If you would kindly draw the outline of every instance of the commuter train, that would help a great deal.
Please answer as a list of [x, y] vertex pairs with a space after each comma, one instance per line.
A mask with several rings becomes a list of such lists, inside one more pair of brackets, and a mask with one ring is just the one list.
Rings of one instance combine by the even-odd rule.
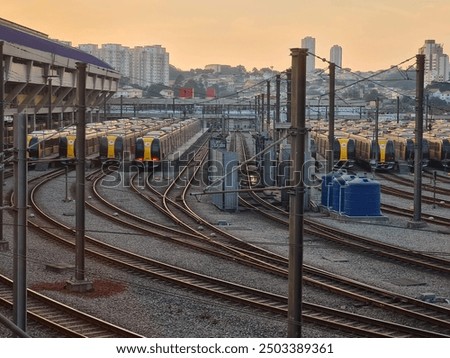
[[386, 171], [393, 170], [396, 166], [396, 155], [393, 141], [383, 136], [380, 136], [376, 139], [371, 136], [368, 132], [363, 132], [356, 134], [350, 134], [350, 136], [355, 142], [355, 151], [356, 161], [361, 165], [375, 170]]
[[445, 170], [450, 170], [450, 133], [441, 133], [443, 134], [429, 135], [424, 136], [428, 142], [429, 151], [429, 155], [430, 165], [437, 167], [443, 168]]
[[[333, 163], [335, 168], [349, 169], [353, 167], [355, 163], [356, 155], [356, 150], [355, 143], [354, 139], [350, 138], [348, 134], [340, 131], [335, 132], [333, 147]], [[320, 154], [325, 160], [327, 157], [327, 153], [329, 149], [329, 140], [327, 131], [322, 131], [319, 130], [311, 132], [311, 137], [314, 142], [316, 150], [316, 153]]]
[[[387, 135], [394, 144], [396, 160], [405, 162], [410, 168], [414, 168], [415, 158], [415, 143], [414, 133], [407, 131], [394, 131]], [[422, 144], [422, 167], [425, 167], [429, 165], [430, 154], [429, 153], [429, 144], [427, 139], [423, 137]]]
[[113, 162], [118, 163], [125, 159], [129, 159], [133, 151], [134, 153], [134, 143], [137, 135], [135, 131], [131, 131], [115, 130], [117, 131], [112, 131], [100, 137], [99, 142], [99, 158], [101, 162]]
[[168, 158], [168, 155], [172, 153], [201, 130], [201, 125], [200, 121], [193, 119], [188, 119], [166, 127], [163, 127], [156, 131], [152, 131], [135, 139], [134, 161], [137, 166], [142, 168], [159, 166], [161, 161]]
[[[76, 156], [77, 156], [76, 149], [76, 130], [72, 130], [65, 133], [62, 133], [59, 138], [59, 158], [63, 164], [69, 164], [75, 162]], [[99, 137], [105, 133], [101, 130], [98, 130], [90, 128], [86, 128], [85, 141], [85, 156], [88, 157], [94, 155], [99, 152]]]
[[[159, 130], [161, 127], [176, 126], [176, 120], [172, 119], [166, 119], [162, 120], [154, 119], [123, 119], [119, 120], [115, 120], [86, 124], [86, 156], [105, 161], [115, 160], [116, 161], [121, 160], [129, 153], [132, 158], [134, 155], [136, 138], [141, 137], [151, 131]], [[69, 164], [74, 162], [76, 158], [76, 126], [70, 126], [59, 131], [55, 130], [39, 130], [31, 132], [27, 136], [27, 142], [28, 160], [33, 166], [37, 161], [44, 160], [51, 160], [65, 164]], [[182, 122], [188, 123], [190, 119]]]
[[40, 130], [38, 131], [34, 131], [27, 135], [27, 140], [28, 160], [33, 162], [39, 159], [49, 158], [53, 158], [57, 157], [58, 152], [60, 132], [53, 130]]

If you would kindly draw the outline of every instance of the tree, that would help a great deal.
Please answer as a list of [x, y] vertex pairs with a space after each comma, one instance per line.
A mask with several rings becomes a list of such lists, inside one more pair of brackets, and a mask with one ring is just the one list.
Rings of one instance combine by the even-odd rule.
[[368, 102], [373, 101], [374, 101], [381, 96], [380, 95], [379, 93], [376, 89], [372, 89], [370, 92], [365, 94], [364, 96], [364, 100]]

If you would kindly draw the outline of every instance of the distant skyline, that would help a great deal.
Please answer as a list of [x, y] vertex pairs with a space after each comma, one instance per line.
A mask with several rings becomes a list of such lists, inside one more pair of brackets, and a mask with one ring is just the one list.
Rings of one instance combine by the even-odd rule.
[[[450, 0], [379, 0], [375, 2], [365, 2], [358, 0], [318, 0], [313, 2], [304, 0], [283, 0], [276, 2], [265, 0], [230, 0], [220, 3], [203, 0], [189, 2], [178, 0], [165, 1], [151, 0], [106, 1], [102, 0], [79, 0], [75, 2], [65, 2], [53, 0], [2, 0], [0, 17], [46, 34], [55, 39], [72, 42], [74, 46], [87, 43], [98, 44], [114, 43], [129, 46], [161, 45], [169, 52], [171, 65], [181, 69], [202, 68], [208, 64], [244, 65], [247, 69], [269, 67], [282, 71], [291, 66], [290, 48], [301, 47], [301, 39], [310, 36], [316, 39], [316, 55], [328, 59], [332, 45], [342, 46], [342, 65], [356, 71], [367, 71], [387, 68], [415, 55], [426, 39], [433, 39], [444, 46], [444, 53], [449, 53], [450, 43]], [[316, 62], [316, 68], [325, 68], [326, 64]]]

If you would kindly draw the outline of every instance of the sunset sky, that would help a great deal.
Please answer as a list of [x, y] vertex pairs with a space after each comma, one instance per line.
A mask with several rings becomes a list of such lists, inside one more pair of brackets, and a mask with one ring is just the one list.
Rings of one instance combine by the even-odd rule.
[[[108, 0], [77, 0], [73, 1], [49, 0], [1, 0], [0, 17], [47, 34], [52, 38], [71, 42], [75, 46], [86, 43], [100, 44], [115, 43], [131, 47], [145, 45], [161, 45], [170, 53], [170, 64], [182, 69], [201, 68], [208, 64], [244, 65], [248, 70], [255, 68], [272, 67], [277, 70], [283, 70], [291, 66], [290, 48], [301, 47], [301, 39], [309, 35], [316, 39], [316, 54], [321, 57], [329, 58], [330, 47], [336, 44], [343, 48], [343, 66], [363, 71], [387, 68], [415, 55], [426, 39], [433, 39], [444, 46], [444, 52], [450, 55], [450, 0], [381, 0], [373, 1], [351, 0], [231, 0], [222, 1], [207, 0]], [[316, 68], [326, 68], [321, 64], [316, 62]]]

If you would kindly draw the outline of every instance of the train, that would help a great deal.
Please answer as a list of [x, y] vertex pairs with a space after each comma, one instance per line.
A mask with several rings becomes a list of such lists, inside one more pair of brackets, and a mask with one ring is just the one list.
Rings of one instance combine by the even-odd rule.
[[355, 158], [358, 164], [364, 167], [380, 171], [388, 171], [393, 170], [396, 166], [396, 155], [394, 146], [394, 142], [390, 139], [382, 135], [377, 138], [375, 138], [367, 132], [356, 133], [350, 134], [350, 136], [355, 142]]
[[[364, 122], [356, 123], [349, 121], [346, 123], [340, 123], [335, 133], [333, 150], [334, 154], [334, 168], [351, 169], [355, 163], [363, 167], [379, 171], [390, 171], [398, 168], [399, 162], [405, 162], [412, 170], [414, 167], [414, 132], [406, 128], [386, 125], [381, 127], [379, 131], [377, 140], [368, 123]], [[422, 168], [429, 165], [431, 155], [435, 158], [434, 161], [448, 167], [449, 163], [448, 141], [443, 138], [440, 139], [436, 138], [432, 139], [424, 135], [422, 143]], [[328, 143], [328, 131], [318, 125], [319, 130], [312, 128], [311, 135], [315, 142], [317, 147], [317, 152], [326, 158], [326, 152], [329, 148]], [[433, 150], [429, 149], [432, 141]]]
[[[350, 138], [348, 134], [341, 131], [335, 132], [333, 147], [333, 163], [335, 168], [348, 169], [352, 168], [354, 166], [356, 158], [356, 147], [354, 139]], [[323, 158], [327, 158], [327, 153], [329, 149], [329, 144], [328, 131], [311, 131], [311, 138], [314, 142], [316, 153], [321, 155]]]
[[[76, 156], [77, 156], [76, 149], [76, 129], [71, 130], [62, 132], [59, 137], [59, 158], [62, 164], [69, 164], [75, 162]], [[91, 128], [87, 127], [85, 134], [85, 156], [88, 157], [96, 154], [99, 150], [99, 137], [105, 133], [103, 130], [98, 130]]]
[[136, 138], [134, 147], [135, 151], [134, 163], [139, 167], [143, 168], [150, 167], [156, 167], [160, 165], [161, 161], [169, 158], [166, 157], [201, 130], [201, 122], [195, 119], [188, 119], [174, 124], [170, 126], [160, 128], [158, 131], [152, 131], [140, 137]]
[[[85, 155], [102, 163], [119, 162], [123, 160], [133, 160], [137, 157], [137, 161], [146, 165], [154, 159], [141, 155], [138, 149], [136, 153], [136, 146], [139, 142], [138, 138], [143, 138], [149, 133], [158, 132], [161, 137], [160, 151], [158, 155], [157, 163], [168, 153], [200, 131], [201, 127], [200, 121], [196, 119], [177, 120], [172, 119], [121, 119], [87, 124], [85, 133]], [[46, 130], [34, 131], [27, 135], [28, 157], [31, 166], [45, 158], [65, 165], [75, 163], [76, 157], [76, 126], [70, 126], [59, 131], [55, 130]]]
[[430, 165], [436, 167], [441, 168], [447, 171], [450, 169], [450, 133], [444, 133], [440, 134], [426, 134], [425, 137], [428, 143], [429, 153], [429, 157]]
[[[346, 133], [342, 131], [336, 131], [334, 138], [333, 149], [333, 161], [334, 169], [351, 169], [356, 164], [370, 169], [388, 171], [393, 169], [396, 164], [394, 147], [394, 143], [386, 137], [378, 137], [378, 143], [366, 133]], [[319, 133], [312, 130], [312, 136], [316, 144], [317, 152], [326, 159], [326, 153], [329, 149], [329, 144], [328, 132]]]
[[[387, 135], [394, 143], [396, 160], [405, 162], [407, 166], [413, 169], [415, 164], [415, 139], [414, 132], [407, 130], [398, 130], [388, 133]], [[428, 167], [429, 163], [429, 143], [427, 139], [423, 137], [422, 142], [422, 168]]]
[[56, 156], [58, 151], [59, 145], [60, 132], [56, 130], [36, 130], [38, 131], [33, 131], [27, 135], [27, 156], [29, 161], [33, 162], [37, 160], [46, 158], [50, 159]]

